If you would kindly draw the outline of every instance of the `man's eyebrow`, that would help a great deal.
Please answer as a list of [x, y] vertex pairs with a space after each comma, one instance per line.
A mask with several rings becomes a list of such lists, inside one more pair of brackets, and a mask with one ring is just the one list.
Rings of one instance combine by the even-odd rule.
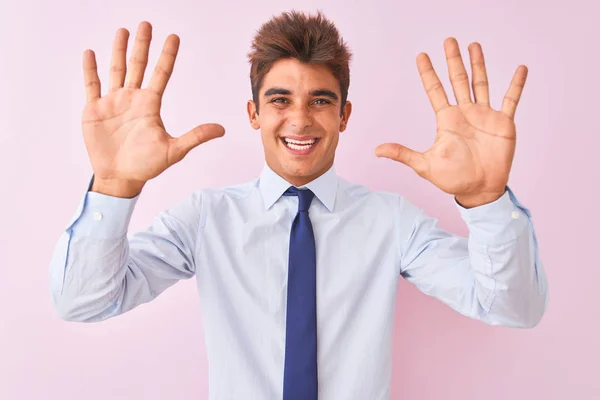
[[320, 97], [318, 96], [328, 97], [332, 99], [337, 101], [338, 97], [336, 93], [330, 90], [326, 89], [318, 89], [311, 92], [310, 91], [311, 96]]
[[290, 90], [282, 88], [269, 88], [264, 94], [265, 97], [276, 95], [291, 95], [292, 92]]
[[[317, 89], [310, 92], [310, 95], [316, 97], [322, 96], [323, 97], [328, 97], [332, 99], [337, 101], [338, 97], [336, 93], [328, 89]], [[290, 90], [282, 88], [275, 87], [267, 90], [264, 94], [265, 98], [266, 97], [277, 95], [291, 95], [292, 93]]]

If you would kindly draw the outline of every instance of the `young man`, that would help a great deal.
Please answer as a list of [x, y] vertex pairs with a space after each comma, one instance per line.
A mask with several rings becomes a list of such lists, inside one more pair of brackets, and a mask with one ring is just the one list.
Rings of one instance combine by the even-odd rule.
[[546, 308], [548, 291], [529, 211], [519, 203], [507, 184], [515, 147], [514, 113], [526, 78], [526, 67], [518, 68], [499, 112], [490, 108], [483, 52], [476, 42], [469, 47], [473, 73], [474, 100], [456, 40], [449, 38], [444, 44], [457, 105], [451, 105], [426, 53], [418, 56], [417, 65], [439, 124], [433, 148], [422, 154], [397, 144], [378, 146], [377, 155], [405, 163], [442, 190], [455, 196], [457, 208], [470, 228], [468, 239], [439, 230], [434, 219], [399, 195], [372, 191], [337, 177], [333, 165], [339, 134], [345, 130], [352, 110], [348, 97], [350, 53], [333, 24], [321, 15], [308, 15], [292, 12], [273, 18], [257, 32], [250, 55], [253, 98], [247, 106], [251, 126], [261, 132], [266, 165], [257, 180], [217, 190], [200, 189], [157, 217], [148, 229], [127, 237], [128, 223], [144, 185], [201, 143], [224, 135], [222, 125], [203, 124], [176, 139], [167, 133], [160, 117], [161, 99], [173, 67], [180, 40], [174, 34], [168, 37], [147, 89], [141, 89], [151, 36], [151, 24], [140, 24], [130, 61], [126, 68], [127, 30], [119, 30], [115, 38], [108, 94], [102, 97], [93, 51], [83, 53], [87, 102], [83, 115], [83, 134], [95, 176], [76, 214], [58, 242], [50, 267], [53, 302], [60, 316], [69, 321], [93, 322], [115, 317], [153, 299], [177, 281], [196, 276], [202, 303], [209, 363], [210, 399], [359, 400], [389, 398], [392, 338], [395, 297], [400, 276], [462, 314], [495, 325], [530, 328], [538, 324]]

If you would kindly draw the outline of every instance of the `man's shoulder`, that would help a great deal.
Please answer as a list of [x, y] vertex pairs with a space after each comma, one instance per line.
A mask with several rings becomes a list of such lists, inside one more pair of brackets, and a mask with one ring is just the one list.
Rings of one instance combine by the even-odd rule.
[[390, 201], [395, 201], [400, 200], [404, 197], [401, 194], [378, 189], [374, 189], [364, 184], [355, 183], [340, 177], [338, 181], [339, 183], [339, 190], [354, 199], [380, 199]]

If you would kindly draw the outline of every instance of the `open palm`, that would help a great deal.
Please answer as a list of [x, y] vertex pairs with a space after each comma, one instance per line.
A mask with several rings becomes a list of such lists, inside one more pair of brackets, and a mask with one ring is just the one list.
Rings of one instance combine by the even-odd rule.
[[[86, 144], [95, 150], [89, 152], [90, 159], [97, 179], [125, 179], [146, 181], [156, 176], [175, 162], [173, 147], [169, 145], [170, 138], [166, 131], [160, 115], [160, 96], [148, 90], [122, 89], [109, 94], [96, 102], [89, 104], [84, 110], [82, 118], [82, 125], [84, 137]], [[98, 132], [110, 132], [110, 134], [98, 134]]]
[[527, 69], [524, 65], [517, 68], [509, 88], [504, 98], [501, 110], [497, 111], [490, 107], [487, 75], [481, 46], [477, 43], [472, 43], [469, 47], [473, 78], [472, 85], [475, 102], [471, 98], [471, 90], [467, 73], [460, 54], [458, 44], [454, 38], [448, 38], [444, 43], [450, 78], [457, 103], [450, 106], [447, 96], [427, 54], [423, 53], [417, 57], [417, 65], [424, 86], [436, 115], [437, 125], [435, 141], [431, 148], [421, 153], [395, 143], [381, 144], [376, 150], [376, 156], [389, 158], [407, 165], [420, 175], [447, 193], [455, 195], [459, 201], [469, 203], [471, 199], [483, 199], [494, 200], [503, 194], [508, 181], [516, 144], [516, 130], [514, 122], [514, 115], [527, 75]]
[[147, 64], [152, 33], [152, 26], [144, 20], [139, 26], [129, 64], [126, 67], [126, 54], [129, 32], [125, 29], [119, 29], [114, 40], [108, 93], [102, 97], [94, 51], [88, 50], [84, 53], [83, 63], [87, 102], [82, 115], [82, 127], [84, 139], [94, 173], [95, 183], [100, 181], [123, 182], [137, 182], [139, 186], [158, 175], [172, 165], [182, 160], [189, 151], [200, 144], [224, 135], [224, 128], [218, 124], [203, 124], [176, 138], [167, 133], [160, 114], [162, 97], [173, 70], [180, 42], [178, 35], [170, 35], [165, 41], [162, 51], [147, 88], [141, 88]]

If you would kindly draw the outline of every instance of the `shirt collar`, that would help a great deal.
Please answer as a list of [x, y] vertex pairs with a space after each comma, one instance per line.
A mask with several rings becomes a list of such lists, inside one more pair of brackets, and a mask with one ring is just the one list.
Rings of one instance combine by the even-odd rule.
[[[272, 170], [265, 162], [262, 172], [260, 176], [258, 186], [263, 198], [265, 209], [269, 209], [282, 195], [292, 185]], [[329, 170], [317, 178], [305, 185], [298, 187], [310, 189], [329, 211], [333, 211], [338, 185], [338, 180], [333, 165]]]

